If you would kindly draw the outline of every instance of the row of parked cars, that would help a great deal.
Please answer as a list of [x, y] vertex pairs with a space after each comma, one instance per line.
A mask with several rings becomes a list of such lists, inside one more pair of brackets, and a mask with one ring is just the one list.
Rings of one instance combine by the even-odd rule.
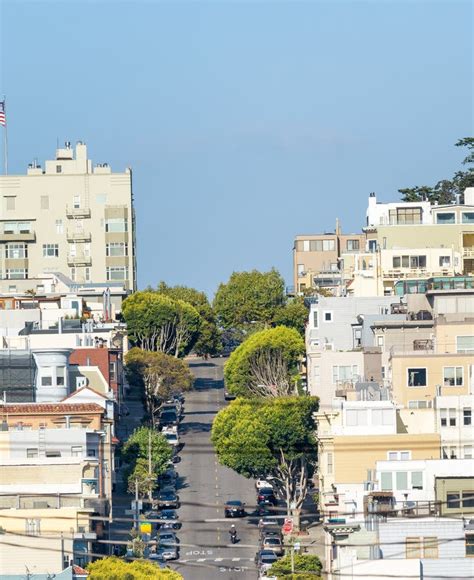
[[153, 509], [145, 513], [145, 517], [151, 520], [160, 520], [153, 526], [156, 532], [151, 538], [155, 543], [148, 557], [151, 560], [166, 561], [179, 559], [179, 540], [177, 533], [181, 526], [177, 510], [180, 506], [178, 491], [179, 476], [174, 465], [180, 461], [179, 454], [181, 447], [179, 436], [179, 425], [184, 413], [184, 395], [178, 394], [164, 402], [159, 411], [158, 426], [161, 432], [166, 438], [173, 449], [173, 457], [167, 470], [158, 477], [158, 489], [153, 499]]
[[260, 479], [256, 481], [257, 499], [257, 504], [266, 515], [261, 518], [259, 524], [259, 548], [255, 557], [255, 562], [261, 578], [265, 578], [268, 571], [277, 560], [284, 555], [284, 546], [282, 532], [282, 522], [272, 516], [271, 509], [277, 506], [278, 502], [271, 479]]

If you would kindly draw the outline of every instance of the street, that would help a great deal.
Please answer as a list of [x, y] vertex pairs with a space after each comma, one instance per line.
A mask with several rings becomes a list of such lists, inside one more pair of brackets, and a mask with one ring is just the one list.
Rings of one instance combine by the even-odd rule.
[[[190, 359], [189, 365], [196, 378], [194, 390], [186, 394], [185, 415], [180, 427], [180, 437], [184, 444], [177, 470], [180, 476], [180, 502], [179, 516], [183, 525], [179, 532], [180, 546], [180, 561], [170, 565], [182, 574], [186, 580], [239, 579], [255, 579], [257, 575], [254, 559], [258, 541], [257, 520], [247, 518], [224, 521], [224, 503], [230, 499], [240, 499], [249, 506], [249, 512], [253, 512], [256, 500], [254, 483], [219, 465], [210, 440], [211, 427], [214, 416], [225, 405], [223, 383], [223, 359], [215, 358], [208, 361], [201, 359]], [[235, 523], [240, 541], [235, 545], [231, 545], [228, 532], [231, 523]]]

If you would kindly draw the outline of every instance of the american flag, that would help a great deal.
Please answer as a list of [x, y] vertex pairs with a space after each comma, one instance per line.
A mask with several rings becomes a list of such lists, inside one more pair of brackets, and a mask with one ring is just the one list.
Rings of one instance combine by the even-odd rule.
[[0, 101], [0, 125], [5, 126], [6, 126], [6, 120], [5, 105], [5, 101]]

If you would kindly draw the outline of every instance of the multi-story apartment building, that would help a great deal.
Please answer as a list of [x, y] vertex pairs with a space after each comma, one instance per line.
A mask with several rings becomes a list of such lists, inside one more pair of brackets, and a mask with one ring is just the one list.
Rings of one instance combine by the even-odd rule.
[[304, 292], [307, 288], [316, 287], [332, 290], [341, 284], [341, 275], [339, 267], [339, 259], [342, 253], [357, 253], [365, 250], [366, 238], [365, 234], [343, 234], [337, 221], [335, 232], [311, 235], [298, 235], [295, 239], [293, 251], [293, 276], [294, 292], [298, 294]]
[[131, 170], [127, 169], [121, 173], [113, 173], [107, 163], [94, 166], [87, 156], [87, 146], [79, 141], [74, 150], [68, 141], [63, 148], [57, 149], [55, 159], [46, 161], [44, 169], [34, 164], [29, 165], [26, 175], [12, 175], [0, 176], [0, 278], [12, 281], [39, 278], [43, 272], [60, 272], [70, 277], [73, 282], [82, 283], [92, 282], [97, 283], [121, 282], [129, 289], [136, 288], [135, 231]]

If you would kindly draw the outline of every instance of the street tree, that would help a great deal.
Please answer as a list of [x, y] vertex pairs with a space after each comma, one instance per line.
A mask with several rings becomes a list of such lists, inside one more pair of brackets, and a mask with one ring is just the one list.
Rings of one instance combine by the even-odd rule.
[[428, 201], [433, 204], [445, 205], [454, 202], [457, 196], [462, 196], [466, 187], [474, 187], [474, 137], [467, 137], [458, 140], [455, 144], [456, 147], [462, 147], [467, 148], [467, 154], [461, 164], [468, 166], [466, 171], [458, 170], [451, 179], [443, 179], [439, 181], [433, 186], [424, 185], [407, 188], [403, 188], [398, 190], [402, 195], [402, 200], [408, 202]]
[[201, 317], [201, 323], [197, 337], [194, 343], [193, 350], [198, 356], [206, 356], [216, 354], [220, 348], [220, 338], [214, 312], [205, 293], [190, 287], [178, 285], [176, 286], [169, 286], [162, 280], [157, 287], [157, 292], [167, 296], [175, 300], [180, 300], [194, 307]]
[[269, 399], [250, 399], [238, 398], [218, 413], [213, 422], [211, 438], [220, 463], [249, 478], [262, 478], [272, 476], [278, 490], [285, 499], [287, 511], [294, 519], [295, 528], [299, 530], [299, 524], [301, 509], [307, 494], [309, 481], [314, 471], [316, 459], [315, 419], [314, 415], [318, 407], [318, 398], [306, 397], [284, 397]]
[[172, 449], [166, 438], [160, 433], [153, 429], [146, 427], [138, 427], [131, 435], [126, 442], [123, 448], [123, 456], [129, 467], [128, 472], [128, 489], [131, 494], [135, 491], [136, 480], [138, 480], [139, 490], [140, 495], [151, 494], [157, 477], [165, 471], [172, 456]]
[[201, 322], [201, 317], [195, 308], [182, 300], [175, 300], [156, 291], [135, 292], [123, 302], [122, 311], [127, 327], [130, 339], [138, 346], [144, 349], [172, 354], [176, 357], [183, 356], [190, 351], [198, 335]]
[[281, 309], [276, 312], [272, 323], [276, 326], [283, 325], [296, 330], [304, 337], [306, 325], [308, 321], [309, 311], [308, 307], [306, 305], [303, 297], [297, 296], [287, 302]]
[[144, 560], [136, 560], [132, 562], [128, 562], [116, 557], [106, 557], [97, 560], [87, 565], [88, 576], [88, 580], [148, 580], [152, 579], [159, 580], [183, 580], [182, 574], [169, 569], [162, 569], [154, 563]]
[[247, 332], [255, 325], [262, 327], [270, 326], [276, 313], [285, 303], [284, 280], [276, 269], [266, 272], [260, 272], [256, 270], [245, 272], [234, 272], [227, 283], [220, 284], [215, 296], [213, 305], [215, 312], [222, 327], [243, 330]]
[[254, 395], [273, 397], [289, 395], [295, 393], [298, 376], [298, 364], [305, 351], [305, 344], [297, 330], [283, 326], [262, 330], [251, 335], [233, 351], [225, 366], [224, 372], [226, 387], [232, 394], [245, 396]]
[[144, 351], [135, 346], [125, 356], [126, 367], [125, 367], [128, 383], [144, 393], [145, 403], [148, 412], [152, 420], [161, 402], [176, 393], [188, 391], [192, 388], [194, 379], [189, 367], [181, 360], [161, 352]]
[[268, 576], [274, 576], [279, 579], [290, 580], [316, 580], [321, 577], [322, 564], [318, 556], [307, 554], [294, 554], [292, 559], [291, 555], [287, 555], [275, 562], [268, 572]]

